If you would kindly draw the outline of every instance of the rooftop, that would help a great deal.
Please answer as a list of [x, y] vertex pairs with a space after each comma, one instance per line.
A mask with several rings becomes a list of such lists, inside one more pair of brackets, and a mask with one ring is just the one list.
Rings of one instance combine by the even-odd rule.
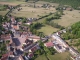
[[52, 42], [48, 42], [44, 44], [46, 47], [52, 47], [53, 45], [53, 43]]

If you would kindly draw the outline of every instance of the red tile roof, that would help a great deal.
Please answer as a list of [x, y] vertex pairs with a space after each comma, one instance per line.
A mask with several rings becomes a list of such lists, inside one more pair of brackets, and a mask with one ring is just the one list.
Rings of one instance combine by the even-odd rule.
[[15, 17], [11, 17], [11, 21], [15, 21]]
[[53, 43], [52, 42], [48, 42], [44, 44], [46, 47], [52, 47], [53, 45]]
[[34, 52], [37, 50], [37, 47], [35, 46], [31, 48], [31, 51]]
[[10, 39], [10, 36], [12, 35], [8, 34], [3, 34], [2, 36], [1, 34], [1, 39]]
[[3, 54], [1, 60], [7, 60], [7, 59], [9, 55], [13, 55], [13, 52], [10, 52], [6, 54]]
[[40, 40], [40, 37], [38, 36], [33, 35], [35, 36], [30, 36], [27, 38], [38, 39]]
[[0, 36], [1, 39], [5, 41], [9, 40], [11, 42], [9, 44], [13, 43], [12, 42], [11, 35], [9, 34], [4, 34]]
[[28, 56], [31, 58], [34, 56], [33, 53], [30, 53]]

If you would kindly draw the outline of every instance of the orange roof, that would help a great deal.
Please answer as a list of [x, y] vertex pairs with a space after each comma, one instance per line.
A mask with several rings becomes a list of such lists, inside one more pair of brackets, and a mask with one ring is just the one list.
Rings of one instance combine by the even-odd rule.
[[17, 25], [13, 25], [13, 28], [16, 29], [17, 29]]
[[1, 39], [2, 39], [6, 40], [12, 38], [10, 36], [12, 35], [8, 34], [3, 34], [2, 36], [1, 34]]
[[48, 42], [44, 44], [47, 46], [45, 47], [52, 47], [53, 45], [53, 43], [52, 42]]
[[7, 60], [7, 59], [9, 55], [13, 55], [13, 52], [10, 52], [6, 54], [3, 54], [1, 60]]
[[33, 52], [37, 50], [37, 47], [35, 46], [31, 48], [32, 53]]
[[12, 42], [11, 35], [9, 34], [5, 34], [0, 36], [2, 40], [6, 40], [5, 41], [9, 40], [11, 42], [9, 44], [13, 43]]

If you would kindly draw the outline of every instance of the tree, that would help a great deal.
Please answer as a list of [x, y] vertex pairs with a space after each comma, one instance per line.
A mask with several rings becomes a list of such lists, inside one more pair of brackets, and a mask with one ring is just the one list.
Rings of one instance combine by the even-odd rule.
[[25, 2], [28, 2], [28, 0], [25, 0]]
[[27, 20], [24, 18], [22, 21], [22, 23], [26, 23]]
[[9, 44], [10, 42], [10, 40], [8, 40], [7, 39], [6, 44]]

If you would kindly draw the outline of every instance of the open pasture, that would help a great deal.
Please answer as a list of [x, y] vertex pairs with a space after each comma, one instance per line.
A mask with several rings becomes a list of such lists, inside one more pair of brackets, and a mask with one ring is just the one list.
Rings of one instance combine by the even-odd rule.
[[[13, 15], [19, 17], [29, 17], [27, 18], [32, 17], [33, 17], [37, 18], [41, 16], [47, 15], [47, 14], [56, 12], [56, 9], [53, 7], [47, 8], [43, 8], [43, 6], [42, 8], [43, 4], [47, 4], [45, 2], [41, 3], [41, 0], [39, 3], [38, 1], [35, 5], [35, 9], [34, 7], [34, 3], [30, 2], [24, 3], [26, 4], [21, 4], [21, 7], [19, 8], [23, 8], [19, 11], [17, 11], [17, 9], [12, 12], [11, 15]], [[59, 4], [53, 4], [53, 6], [57, 6]], [[50, 5], [52, 5], [51, 3]]]
[[63, 26], [66, 27], [70, 26], [75, 23], [79, 21], [80, 21], [80, 11], [78, 10], [74, 10], [72, 11], [64, 11], [65, 16], [64, 14], [61, 18], [61, 19], [56, 20], [52, 20], [56, 23], [58, 23], [58, 24]]
[[0, 11], [0, 15], [4, 16], [8, 11], [9, 10], [5, 11]]
[[[35, 7], [24, 6], [20, 7], [21, 8], [23, 9], [19, 11], [15, 10], [11, 13], [11, 15], [19, 17], [25, 17], [32, 18], [30, 17], [38, 18], [38, 17], [46, 15], [52, 12], [52, 13], [56, 12], [55, 8], [46, 9], [46, 8], [39, 7], [33, 8]], [[40, 6], [40, 4], [38, 4], [38, 6]], [[34, 5], [33, 3], [32, 5]], [[37, 4], [35, 5], [37, 6]]]

